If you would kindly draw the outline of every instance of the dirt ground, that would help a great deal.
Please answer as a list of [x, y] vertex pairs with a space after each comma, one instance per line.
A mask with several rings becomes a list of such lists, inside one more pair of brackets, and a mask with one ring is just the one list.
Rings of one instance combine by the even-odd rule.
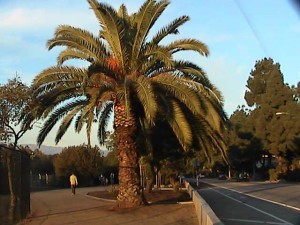
[[[151, 204], [155, 204], [170, 203], [168, 204], [182, 202], [191, 201], [191, 199], [189, 195], [185, 190], [181, 190], [176, 192], [172, 190], [153, 190], [152, 192], [148, 193], [144, 193], [146, 200]], [[117, 191], [111, 192], [113, 191], [107, 190], [105, 191], [101, 191], [89, 192], [88, 195], [96, 197], [103, 199], [116, 200], [117, 196]]]
[[[121, 219], [134, 216], [136, 220], [143, 220], [143, 224], [167, 224], [194, 225], [198, 224], [197, 219], [195, 212], [194, 206], [191, 202], [191, 199], [189, 195], [186, 190], [180, 190], [176, 192], [172, 190], [154, 190], [150, 193], [144, 193], [146, 199], [149, 204], [145, 206], [134, 208], [125, 209], [115, 208], [113, 202], [110, 211], [116, 213], [115, 215], [121, 214], [124, 217]], [[113, 192], [112, 193], [109, 189], [105, 191], [99, 191], [89, 192], [88, 195], [106, 200], [117, 200], [117, 191]], [[121, 222], [120, 220], [120, 224], [125, 224], [125, 221]], [[132, 220], [131, 224], [135, 224]]]

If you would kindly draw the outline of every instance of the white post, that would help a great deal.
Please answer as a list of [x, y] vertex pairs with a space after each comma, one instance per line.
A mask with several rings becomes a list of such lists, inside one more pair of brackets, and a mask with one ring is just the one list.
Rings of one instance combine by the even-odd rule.
[[143, 188], [143, 180], [142, 173], [142, 169], [141, 165], [139, 165], [140, 169], [140, 183]]

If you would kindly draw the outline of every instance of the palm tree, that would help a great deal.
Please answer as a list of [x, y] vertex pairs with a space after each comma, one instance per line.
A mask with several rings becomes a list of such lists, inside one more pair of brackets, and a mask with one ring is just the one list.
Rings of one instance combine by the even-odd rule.
[[[203, 143], [201, 149], [205, 149], [213, 143], [219, 150], [223, 150], [222, 141], [220, 134], [226, 117], [222, 108], [222, 98], [220, 93], [210, 82], [202, 69], [193, 63], [188, 61], [174, 59], [174, 54], [181, 51], [194, 51], [204, 56], [208, 56], [208, 49], [206, 45], [196, 39], [183, 39], [174, 41], [168, 44], [161, 43], [169, 35], [178, 33], [178, 28], [190, 19], [186, 16], [179, 17], [158, 31], [153, 37], [149, 37], [149, 32], [169, 4], [169, 0], [147, 0], [136, 13], [128, 14], [126, 7], [122, 4], [117, 11], [109, 5], [92, 0], [87, 0], [90, 6], [98, 20], [101, 28], [97, 37], [85, 30], [61, 24], [56, 30], [54, 37], [48, 41], [48, 49], [58, 46], [66, 47], [57, 57], [58, 65], [46, 69], [36, 76], [33, 82], [35, 90], [35, 96], [40, 102], [39, 108], [35, 110], [37, 119], [46, 119], [37, 139], [38, 144], [42, 143], [55, 124], [61, 122], [56, 137], [56, 143], [60, 140], [74, 119], [75, 129], [79, 133], [85, 124], [89, 136], [93, 122], [98, 122], [98, 137], [100, 144], [104, 142], [106, 130], [111, 116], [115, 117], [113, 123], [116, 134], [116, 145], [119, 163], [119, 190], [117, 206], [122, 207], [134, 207], [145, 203], [139, 181], [138, 165], [139, 153], [138, 145], [136, 141], [138, 135], [142, 130], [142, 123], [152, 127], [157, 119], [166, 121], [172, 129], [184, 149], [188, 150], [193, 143]], [[81, 68], [63, 65], [69, 59], [80, 59], [89, 63], [88, 68]]]

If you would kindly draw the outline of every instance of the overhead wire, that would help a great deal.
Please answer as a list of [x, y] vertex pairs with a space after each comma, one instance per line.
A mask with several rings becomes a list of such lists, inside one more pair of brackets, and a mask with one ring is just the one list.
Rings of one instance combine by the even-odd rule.
[[266, 57], [270, 55], [269, 54], [262, 40], [257, 31], [253, 25], [249, 17], [246, 13], [242, 6], [239, 2], [239, 0], [234, 0], [234, 1], [244, 18], [252, 32], [258, 43], [260, 47], [264, 53]]

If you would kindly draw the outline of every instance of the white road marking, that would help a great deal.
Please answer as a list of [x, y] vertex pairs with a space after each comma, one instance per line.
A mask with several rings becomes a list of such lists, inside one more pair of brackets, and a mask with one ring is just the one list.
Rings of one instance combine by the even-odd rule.
[[219, 218], [222, 220], [227, 221], [242, 222], [250, 223], [259, 224], [265, 224], [280, 225], [285, 225], [286, 223], [270, 222], [263, 221], [253, 220], [236, 219], [225, 218]]
[[259, 209], [255, 207], [241, 201], [234, 198], [219, 191], [214, 189], [215, 188], [212, 188], [210, 189], [230, 199], [239, 203], [243, 203], [242, 204], [259, 212], [269, 216], [277, 220], [282, 222], [283, 224], [288, 225], [294, 225], [276, 216]]
[[[209, 185], [213, 185], [213, 186], [222, 188], [228, 190], [241, 194], [245, 194], [244, 195], [252, 197], [258, 199], [269, 202], [275, 204], [289, 208], [299, 211], [300, 211], [300, 208], [299, 208], [289, 205], [282, 203], [267, 199], [253, 195], [238, 191], [231, 188], [229, 188], [217, 185], [218, 184], [211, 184]], [[209, 184], [209, 183], [201, 181], [204, 183]]]

